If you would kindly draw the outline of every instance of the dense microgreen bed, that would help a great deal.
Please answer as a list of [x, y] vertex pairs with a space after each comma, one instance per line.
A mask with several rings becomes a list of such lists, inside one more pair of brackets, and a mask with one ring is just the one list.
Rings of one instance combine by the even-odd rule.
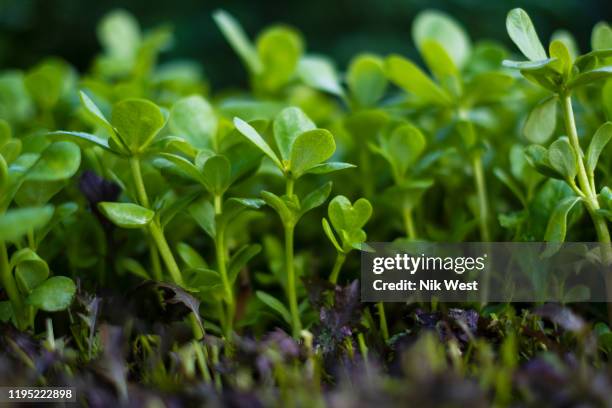
[[[417, 241], [547, 241], [550, 252], [563, 240], [606, 243], [603, 260], [612, 263], [609, 226], [612, 216], [612, 68], [612, 28], [602, 21], [592, 29], [590, 50], [578, 50], [571, 32], [555, 31], [546, 51], [526, 11], [513, 9], [505, 22], [515, 50], [490, 41], [472, 41], [458, 22], [438, 11], [421, 12], [412, 24], [412, 40], [421, 54], [417, 62], [400, 55], [357, 54], [347, 67], [336, 68], [329, 58], [308, 54], [305, 40], [297, 29], [280, 24], [265, 28], [252, 41], [233, 17], [222, 10], [212, 16], [238, 58], [226, 64], [243, 64], [250, 88], [211, 91], [199, 65], [188, 61], [157, 61], [172, 42], [172, 32], [165, 27], [142, 31], [132, 15], [114, 10], [100, 22], [97, 33], [103, 49], [86, 73], [77, 73], [67, 62], [49, 57], [27, 71], [0, 70], [0, 385], [76, 387], [79, 404], [95, 406], [132, 405], [332, 406], [338, 407], [400, 404], [410, 406], [609, 406], [611, 399], [612, 308], [603, 304], [366, 304], [359, 301], [359, 252], [371, 250], [366, 242]], [[574, 301], [580, 294], [568, 293], [562, 298]], [[607, 295], [612, 303], [612, 274]]]

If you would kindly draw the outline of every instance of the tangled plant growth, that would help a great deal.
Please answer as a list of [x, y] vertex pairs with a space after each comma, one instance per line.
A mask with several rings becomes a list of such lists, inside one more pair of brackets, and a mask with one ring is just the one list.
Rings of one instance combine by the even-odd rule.
[[[612, 28], [602, 21], [593, 28], [590, 52], [580, 53], [570, 32], [556, 31], [546, 52], [527, 14], [518, 8], [507, 14], [507, 32], [527, 61], [502, 45], [487, 41], [473, 43], [460, 24], [436, 10], [421, 12], [412, 24], [412, 38], [423, 60], [414, 62], [400, 55], [358, 54], [341, 73], [328, 58], [307, 54], [305, 41], [297, 29], [282, 25], [267, 27], [252, 42], [234, 18], [221, 10], [212, 17], [244, 65], [251, 89], [211, 93], [198, 65], [186, 61], [158, 63], [159, 55], [171, 44], [172, 34], [166, 27], [144, 32], [126, 11], [113, 11], [100, 22], [98, 34], [103, 50], [86, 73], [79, 76], [64, 60], [48, 59], [27, 71], [5, 70], [0, 75], [0, 318], [2, 322], [0, 376], [3, 385], [67, 385], [76, 387], [80, 402], [87, 405], [181, 403], [354, 406], [403, 402], [419, 405], [451, 403], [476, 406], [547, 403], [551, 405], [609, 404], [612, 334], [606, 322], [612, 312], [598, 305], [576, 305], [577, 313], [562, 305], [524, 305], [360, 304], [357, 252], [370, 250], [365, 241], [424, 240], [445, 242], [476, 241], [549, 241], [549, 252], [565, 240], [610, 242], [609, 223], [612, 219], [612, 122]], [[608, 277], [608, 296], [612, 302], [612, 274]], [[578, 293], [566, 293], [568, 301], [579, 299]], [[603, 257], [611, 264], [612, 248]]]

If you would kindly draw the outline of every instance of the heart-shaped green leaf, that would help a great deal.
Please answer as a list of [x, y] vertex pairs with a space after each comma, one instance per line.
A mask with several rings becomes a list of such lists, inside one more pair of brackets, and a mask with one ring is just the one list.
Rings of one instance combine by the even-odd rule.
[[592, 174], [596, 167], [600, 156], [603, 151], [612, 138], [612, 122], [607, 122], [600, 126], [597, 130], [592, 139], [587, 150], [586, 159], [586, 166], [588, 171]]
[[144, 151], [158, 133], [165, 126], [165, 119], [163, 114], [159, 107], [150, 101], [143, 99], [127, 99], [117, 103], [113, 106], [111, 123], [117, 131], [122, 140], [132, 153], [138, 153]]
[[366, 107], [375, 106], [385, 93], [388, 83], [385, 73], [383, 60], [376, 56], [368, 54], [361, 54], [356, 57], [350, 62], [346, 80], [351, 94], [359, 106]]
[[523, 128], [523, 134], [530, 142], [542, 144], [548, 141], [553, 134], [556, 127], [556, 120], [557, 98], [553, 96], [545, 99], [537, 104], [530, 113]]
[[213, 140], [216, 134], [218, 125], [218, 120], [211, 105], [202, 97], [198, 95], [194, 95], [181, 99], [174, 104], [170, 113], [169, 122], [169, 126], [171, 131], [178, 136], [183, 137], [193, 146], [198, 149], [214, 147]]
[[53, 214], [53, 206], [48, 205], [43, 207], [24, 208], [16, 209], [11, 209], [0, 215], [0, 240], [5, 241], [17, 241], [29, 231], [41, 228], [50, 220]]
[[70, 278], [62, 276], [55, 276], [38, 285], [30, 294], [27, 298], [27, 303], [35, 308], [49, 312], [55, 312], [67, 309], [70, 305], [76, 292], [76, 287], [74, 283]]
[[577, 173], [577, 160], [575, 152], [569, 141], [566, 137], [561, 137], [550, 145], [548, 153], [548, 158], [551, 166], [557, 171], [564, 176], [565, 180], [573, 180]]
[[508, 13], [506, 21], [506, 28], [510, 37], [525, 56], [530, 60], [535, 61], [547, 59], [546, 53], [539, 39], [532, 22], [528, 15], [523, 9], [515, 8]]
[[27, 172], [26, 180], [37, 181], [54, 181], [67, 179], [74, 175], [80, 166], [81, 158], [80, 149], [74, 143], [63, 141], [50, 144], [41, 154], [34, 166]]
[[301, 134], [305, 132], [316, 128], [315, 124], [306, 115], [300, 108], [294, 107], [290, 107], [281, 111], [276, 117], [274, 121], [273, 128], [274, 137], [280, 153], [283, 160], [289, 160], [291, 152], [291, 149], [296, 138]]
[[335, 197], [330, 203], [328, 209], [328, 215], [332, 224], [337, 232], [343, 230], [350, 231], [362, 228], [371, 216], [372, 212], [372, 207], [369, 201], [364, 198], [358, 199], [353, 205], [347, 197], [341, 195]]
[[424, 43], [429, 40], [435, 41], [441, 45], [457, 67], [463, 67], [471, 52], [471, 42], [464, 29], [450, 16], [442, 12], [434, 10], [427, 10], [420, 13], [415, 19], [412, 26], [412, 34], [415, 42], [422, 52]]
[[289, 168], [294, 177], [298, 178], [307, 171], [313, 167], [325, 161], [331, 157], [335, 151], [336, 146], [333, 136], [329, 131], [322, 129], [315, 129], [300, 134], [295, 140], [291, 148], [289, 164]]
[[15, 268], [15, 277], [20, 291], [26, 295], [39, 285], [46, 280], [49, 275], [49, 268], [46, 262], [41, 258], [35, 252], [28, 248], [21, 249], [12, 255], [10, 263], [12, 268]]
[[146, 227], [152, 220], [155, 215], [153, 211], [144, 207], [131, 203], [101, 202], [97, 206], [105, 216], [116, 225], [122, 228], [133, 229]]

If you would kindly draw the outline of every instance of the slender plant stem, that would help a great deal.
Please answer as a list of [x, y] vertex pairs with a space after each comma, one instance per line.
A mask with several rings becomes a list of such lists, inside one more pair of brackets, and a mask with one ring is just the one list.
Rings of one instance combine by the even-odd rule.
[[[179, 286], [185, 286], [180, 269], [174, 257], [163, 232], [163, 229], [157, 220], [155, 219], [149, 224], [148, 229], [155, 245], [170, 274], [172, 281]], [[149, 200], [146, 191], [141, 171], [139, 158], [133, 155], [129, 161], [134, 182], [140, 204], [146, 208], [150, 208]], [[190, 315], [190, 321], [194, 335], [196, 339], [201, 339], [204, 334], [201, 330], [195, 315]]]
[[387, 342], [389, 338], [389, 333], [388, 328], [385, 311], [383, 302], [377, 302], [376, 305], [379, 315], [379, 322], [380, 328], [384, 341]]
[[336, 284], [341, 269], [344, 263], [346, 258], [346, 254], [341, 252], [338, 252], [329, 280], [331, 283]]
[[159, 253], [153, 239], [149, 238], [150, 257], [152, 268], [153, 274], [153, 278], [157, 281], [162, 281], [163, 276], [159, 257]]
[[563, 114], [565, 125], [571, 144], [575, 151], [577, 158], [578, 170], [577, 174], [579, 187], [583, 194], [583, 198], [595, 228], [598, 240], [603, 246], [602, 260], [604, 265], [608, 270], [605, 276], [607, 298], [608, 316], [609, 321], [612, 322], [612, 277], [610, 269], [612, 264], [612, 251], [610, 233], [605, 219], [596, 211], [600, 208], [597, 196], [593, 175], [588, 175], [584, 163], [584, 156], [580, 145], [572, 107], [571, 96], [568, 94], [562, 97]]
[[15, 318], [18, 328], [23, 329], [26, 324], [23, 314], [25, 311], [25, 307], [19, 294], [14, 277], [12, 275], [9, 263], [7, 248], [4, 241], [0, 240], [0, 275], [2, 282], [2, 284], [11, 302]]
[[489, 216], [489, 207], [488, 203], [485, 179], [481, 156], [477, 155], [472, 160], [472, 165], [475, 179], [479, 208], [479, 223], [481, 239], [485, 242], [490, 242], [490, 236], [488, 220]]
[[232, 332], [235, 306], [234, 305], [234, 296], [231, 283], [228, 276], [227, 269], [225, 241], [225, 228], [224, 227], [218, 229], [215, 241], [215, 248], [218, 267], [225, 293], [225, 300], [227, 311], [226, 310], [225, 334], [227, 339], [229, 340]]
[[300, 334], [302, 327], [298, 309], [298, 308], [295, 273], [294, 264], [294, 251], [293, 246], [294, 230], [294, 226], [285, 226], [285, 259], [287, 274], [287, 285], [286, 290], [289, 303], [292, 322], [292, 333], [294, 338], [298, 338]]
[[403, 217], [404, 221], [405, 230], [407, 237], [411, 240], [416, 240], [417, 236], [413, 217], [412, 208], [404, 206], [402, 212]]

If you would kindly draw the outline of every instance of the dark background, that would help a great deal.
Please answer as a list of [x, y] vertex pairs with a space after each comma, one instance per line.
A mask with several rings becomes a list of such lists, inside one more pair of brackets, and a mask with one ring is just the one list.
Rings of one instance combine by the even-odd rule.
[[592, 26], [598, 21], [609, 20], [612, 14], [612, 0], [525, 0], [519, 1], [495, 0], [335, 0], [261, 1], [134, 0], [128, 1], [104, 0], [0, 0], [0, 69], [29, 67], [46, 55], [60, 56], [82, 70], [86, 70], [99, 47], [95, 32], [97, 22], [107, 11], [120, 7], [133, 13], [145, 29], [164, 23], [170, 23], [175, 29], [175, 43], [173, 49], [164, 55], [162, 59], [187, 58], [201, 62], [214, 89], [218, 89], [229, 84], [238, 85], [246, 82], [246, 76], [240, 62], [220, 34], [211, 17], [212, 10], [222, 7], [237, 17], [251, 38], [269, 23], [283, 22], [293, 25], [301, 30], [307, 42], [307, 51], [331, 55], [340, 67], [344, 67], [351, 56], [360, 51], [368, 51], [383, 54], [394, 52], [415, 56], [410, 34], [411, 20], [423, 8], [436, 8], [448, 12], [460, 21], [473, 39], [491, 38], [510, 45], [505, 29], [505, 15], [512, 7], [524, 7], [531, 16], [543, 41], [548, 39], [555, 29], [564, 28], [573, 32], [582, 50], [587, 50]]

